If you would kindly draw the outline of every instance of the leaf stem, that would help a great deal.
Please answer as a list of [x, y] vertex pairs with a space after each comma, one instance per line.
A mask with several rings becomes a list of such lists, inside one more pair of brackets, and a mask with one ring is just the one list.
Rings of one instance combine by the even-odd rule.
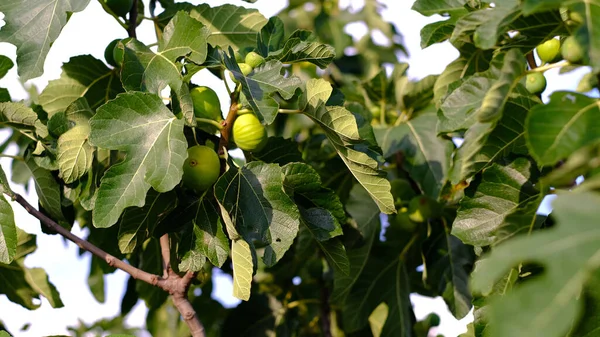
[[278, 111], [279, 113], [290, 114], [302, 113], [303, 112], [302, 110], [294, 109], [278, 109]]
[[20, 156], [10, 155], [2, 153], [0, 153], [0, 157], [9, 158], [10, 158], [21, 161], [25, 161], [24, 157]]
[[528, 71], [529, 73], [538, 72], [544, 72], [550, 69], [557, 68], [561, 68], [569, 65], [571, 64], [567, 61], [561, 61], [561, 62], [550, 64], [542, 65], [544, 66], [537, 67]]
[[109, 8], [107, 4], [102, 0], [98, 0], [98, 1], [105, 11], [113, 17], [119, 24], [119, 25], [127, 31], [129, 30], [129, 28], [127, 24], [121, 21], [121, 18]]
[[227, 82], [225, 75], [225, 70], [224, 68], [220, 68], [220, 74], [223, 81], [226, 89], [229, 95], [231, 95], [232, 91]]
[[406, 255], [411, 247], [416, 241], [416, 240], [419, 236], [419, 232], [415, 232], [412, 237], [410, 241], [405, 246], [400, 254], [399, 259], [403, 261]]
[[380, 103], [380, 124], [382, 125], [386, 125], [386, 114], [385, 107], [386, 105], [384, 100], [381, 100]]
[[196, 118], [196, 120], [198, 123], [209, 124], [214, 126], [220, 130], [221, 130], [225, 127], [222, 124], [214, 120], [209, 119], [205, 118]]

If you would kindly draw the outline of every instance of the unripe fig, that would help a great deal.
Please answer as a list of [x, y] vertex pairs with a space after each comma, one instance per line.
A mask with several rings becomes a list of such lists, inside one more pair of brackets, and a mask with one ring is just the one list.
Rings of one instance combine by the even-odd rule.
[[190, 92], [190, 95], [192, 99], [194, 108], [194, 113], [196, 117], [201, 118], [206, 118], [218, 121], [222, 121], [223, 119], [221, 113], [220, 101], [216, 93], [211, 88], [204, 86], [194, 87]]
[[441, 210], [440, 206], [437, 202], [426, 196], [422, 195], [412, 198], [408, 207], [408, 217], [413, 221], [418, 223], [422, 223], [426, 221], [431, 218], [437, 217], [441, 215]]
[[550, 63], [558, 61], [557, 59], [560, 57], [560, 53], [561, 45], [559, 40], [553, 38], [541, 44], [536, 47], [536, 51], [541, 61], [545, 63]]
[[218, 156], [212, 148], [201, 145], [197, 145], [188, 149], [188, 158], [184, 161], [183, 172], [183, 183], [185, 187], [201, 192], [206, 190], [214, 184], [218, 178], [220, 173], [220, 161]]
[[104, 52], [104, 56], [107, 63], [112, 66], [117, 67], [119, 66], [114, 57], [114, 50], [117, 44], [120, 40], [121, 39], [115, 39], [108, 44]]
[[121, 17], [125, 17], [129, 12], [133, 6], [134, 0], [105, 0], [106, 5], [116, 14]]
[[233, 125], [232, 132], [234, 141], [239, 148], [245, 151], [259, 151], [263, 148], [267, 141], [267, 133], [265, 128], [254, 114], [248, 113], [237, 117]]
[[585, 57], [585, 51], [584, 49], [574, 36], [570, 36], [565, 39], [561, 48], [561, 53], [564, 59], [573, 64], [577, 64], [582, 62]]
[[253, 51], [247, 54], [245, 58], [245, 63], [254, 68], [264, 63], [266, 61], [265, 60], [262, 56], [257, 53]]
[[545, 76], [540, 72], [535, 72], [528, 74], [526, 77], [526, 86], [527, 90], [533, 94], [538, 94], [544, 91], [546, 87], [547, 84]]

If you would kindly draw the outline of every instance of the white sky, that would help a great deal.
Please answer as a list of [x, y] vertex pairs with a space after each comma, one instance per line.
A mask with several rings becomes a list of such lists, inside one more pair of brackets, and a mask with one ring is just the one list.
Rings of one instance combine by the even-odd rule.
[[[0, 317], [12, 333], [18, 336], [31, 337], [56, 334], [67, 334], [66, 326], [76, 325], [79, 319], [89, 323], [104, 317], [111, 317], [119, 312], [121, 298], [124, 291], [126, 276], [124, 272], [118, 271], [105, 277], [107, 303], [101, 304], [96, 302], [86, 285], [89, 266], [89, 254], [79, 258], [75, 244], [65, 242], [61, 237], [42, 234], [37, 220], [27, 214], [18, 204], [13, 204], [18, 227], [30, 233], [38, 234], [38, 250], [27, 257], [25, 262], [28, 267], [43, 267], [61, 294], [65, 307], [60, 309], [53, 309], [44, 299], [39, 309], [30, 311], [10, 302], [4, 295], [0, 295]], [[105, 47], [113, 39], [126, 37], [126, 33], [110, 16], [105, 14], [96, 0], [92, 0], [86, 10], [73, 15], [49, 53], [45, 63], [45, 72], [43, 76], [26, 82], [25, 86], [35, 85], [40, 91], [47, 85], [48, 81], [59, 77], [62, 63], [67, 62], [73, 55], [90, 54], [102, 61]], [[411, 78], [421, 78], [430, 74], [440, 74], [447, 64], [457, 57], [457, 52], [447, 44], [438, 44], [424, 50], [420, 50], [420, 30], [422, 26], [438, 19], [424, 17], [410, 9], [413, 1], [386, 0], [388, 8], [382, 15], [385, 19], [393, 22], [404, 37], [404, 43], [410, 53], [410, 67], [408, 73]], [[456, 336], [466, 330], [466, 322], [472, 319], [472, 314], [458, 323], [450, 314], [441, 299], [431, 299], [413, 296], [416, 318], [423, 318], [433, 311], [439, 314], [442, 319], [438, 332], [448, 337]], [[268, 18], [287, 6], [287, 1], [260, 0], [253, 5], [238, 1], [195, 1], [190, 3], [205, 2], [213, 6], [225, 3], [257, 8]], [[8, 88], [14, 101], [27, 98], [27, 93], [19, 81], [16, 66], [0, 82], [0, 87]], [[194, 82], [213, 87], [221, 97], [222, 109], [227, 112], [227, 97], [223, 84], [206, 71], [194, 78]], [[572, 88], [581, 76], [581, 71], [555, 81], [549, 80], [556, 75], [556, 70], [550, 73], [546, 94], [555, 90]], [[217, 297], [229, 306], [238, 302], [231, 295], [231, 280], [225, 277], [218, 277], [215, 288]], [[144, 326], [146, 310], [143, 301], [139, 302], [127, 318], [127, 323], [132, 326]], [[155, 43], [154, 31], [151, 24], [146, 20], [138, 29], [138, 38], [145, 43]], [[16, 47], [6, 43], [0, 43], [0, 53], [15, 61]], [[367, 31], [359, 25], [352, 25], [350, 33], [358, 37]], [[350, 4], [356, 8], [361, 6], [361, 0], [341, 0], [343, 6]], [[10, 160], [2, 158], [0, 163], [10, 177]], [[30, 203], [36, 204], [38, 198], [34, 194], [25, 194]], [[25, 323], [32, 323], [27, 331], [18, 331]], [[81, 236], [86, 235], [75, 226], [73, 232]], [[0, 132], [0, 138], [7, 138], [6, 132]], [[25, 193], [20, 187], [14, 187], [20, 193]]]

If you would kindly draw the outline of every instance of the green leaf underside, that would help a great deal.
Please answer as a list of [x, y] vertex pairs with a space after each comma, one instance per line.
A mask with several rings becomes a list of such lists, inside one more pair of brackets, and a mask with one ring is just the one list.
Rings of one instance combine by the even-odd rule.
[[114, 98], [118, 93], [123, 92], [123, 88], [119, 79], [119, 74], [117, 69], [110, 69], [101, 61], [90, 55], [79, 55], [71, 58], [68, 62], [63, 64], [62, 69], [61, 78], [50, 81], [39, 96], [40, 103], [44, 109], [51, 116], [58, 112], [65, 111], [70, 104], [81, 97], [85, 97], [91, 108], [95, 109], [109, 100]]
[[93, 213], [94, 226], [102, 228], [114, 225], [124, 209], [131, 206], [143, 207], [146, 193], [151, 186], [158, 192], [165, 192], [174, 188], [181, 181], [183, 163], [187, 155], [187, 145], [183, 132], [183, 121], [176, 118], [164, 105], [157, 95], [135, 92], [123, 94], [101, 107], [90, 121], [91, 132], [90, 141], [93, 145], [106, 149], [123, 151], [126, 155], [125, 160], [109, 168], [104, 175], [99, 188]]
[[0, 263], [9, 264], [13, 261], [17, 251], [17, 230], [14, 218], [14, 214], [11, 206], [3, 195], [0, 195]]
[[233, 296], [242, 300], [248, 301], [250, 297], [253, 269], [253, 260], [249, 245], [245, 240], [233, 240], [231, 250], [233, 269]]
[[95, 149], [88, 142], [90, 130], [88, 121], [93, 114], [87, 102], [84, 98], [80, 98], [71, 104], [67, 110], [68, 115], [67, 118], [75, 125], [59, 136], [57, 151], [57, 160], [59, 168], [59, 177], [63, 179], [66, 183], [72, 183], [79, 179], [91, 169]]
[[361, 142], [355, 117], [351, 112], [340, 106], [326, 107], [325, 103], [331, 95], [332, 87], [327, 81], [311, 79], [306, 86], [306, 106], [305, 114], [315, 121], [324, 131], [329, 140], [353, 175], [363, 187], [367, 190], [382, 212], [390, 214], [396, 212], [390, 190], [390, 183], [378, 169], [378, 162], [370, 157], [366, 153], [355, 150], [351, 145]]
[[219, 46], [224, 50], [231, 46], [234, 50], [242, 49], [246, 47], [255, 47], [258, 35], [262, 27], [267, 23], [267, 19], [255, 9], [248, 9], [228, 4], [211, 8], [208, 4], [203, 4], [193, 8], [190, 12], [190, 16], [203, 23], [209, 29], [208, 43], [214, 46]]

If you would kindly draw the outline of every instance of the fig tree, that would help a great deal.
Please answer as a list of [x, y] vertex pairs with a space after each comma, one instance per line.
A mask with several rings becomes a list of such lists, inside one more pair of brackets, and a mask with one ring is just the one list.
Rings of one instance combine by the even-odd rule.
[[538, 94], [544, 91], [546, 87], [547, 82], [545, 76], [540, 72], [535, 72], [528, 74], [526, 77], [526, 86], [527, 90], [533, 94]]
[[263, 126], [255, 115], [251, 113], [247, 113], [237, 117], [233, 125], [232, 132], [234, 141], [239, 148], [245, 151], [260, 151], [266, 143], [267, 139], [267, 135], [266, 128]]
[[219, 121], [223, 120], [221, 113], [220, 101], [216, 93], [211, 88], [204, 86], [200, 86], [192, 89], [190, 93], [193, 103], [195, 116], [199, 118], [205, 118], [214, 120]]
[[215, 183], [219, 176], [220, 170], [220, 161], [218, 155], [212, 148], [202, 145], [196, 145], [188, 149], [188, 158], [184, 161], [183, 172], [183, 183], [185, 187], [201, 192], [206, 190], [212, 186]]

